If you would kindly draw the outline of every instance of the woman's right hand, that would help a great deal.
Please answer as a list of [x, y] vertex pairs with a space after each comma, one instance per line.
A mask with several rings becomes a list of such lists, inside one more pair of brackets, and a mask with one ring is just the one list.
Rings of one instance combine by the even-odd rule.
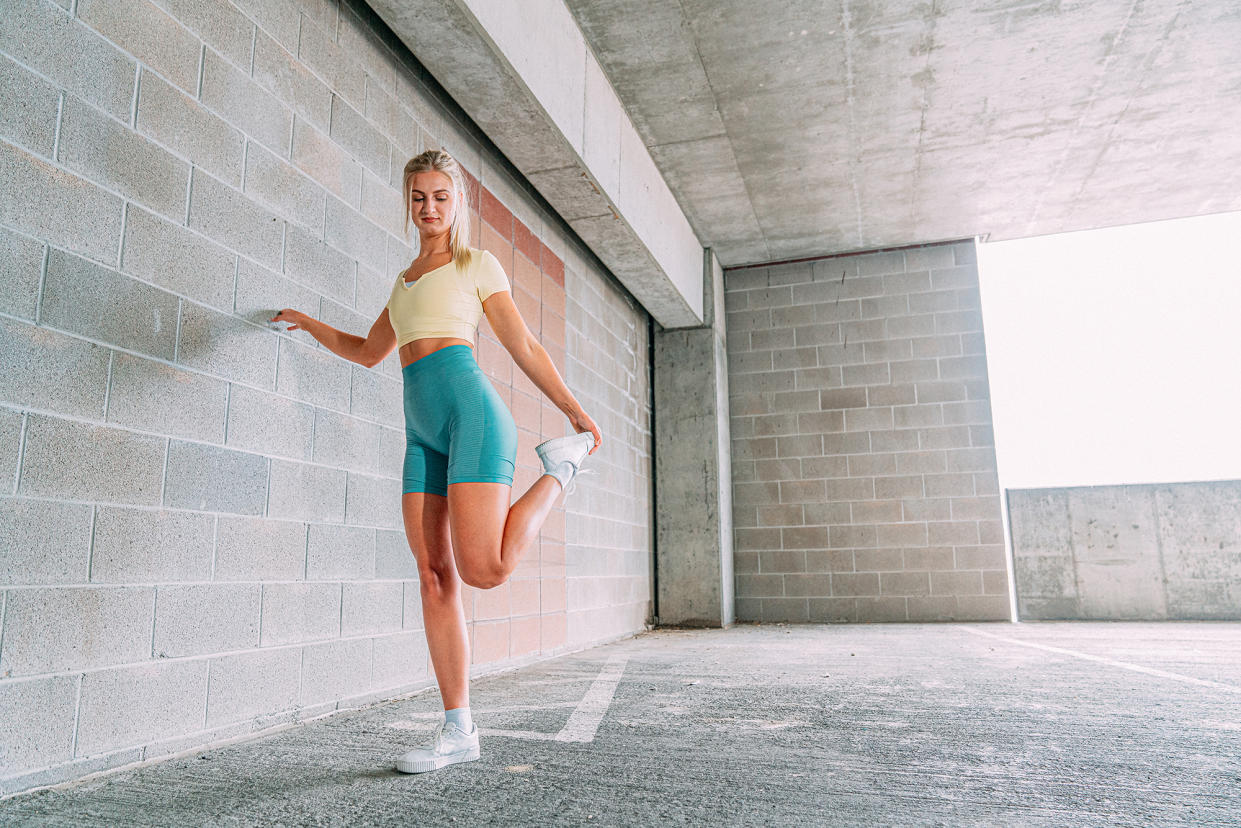
[[290, 308], [286, 308], [277, 312], [275, 316], [269, 321], [274, 322], [282, 322], [289, 323], [289, 327], [285, 330], [293, 331], [304, 327], [305, 323], [313, 319], [306, 314]]

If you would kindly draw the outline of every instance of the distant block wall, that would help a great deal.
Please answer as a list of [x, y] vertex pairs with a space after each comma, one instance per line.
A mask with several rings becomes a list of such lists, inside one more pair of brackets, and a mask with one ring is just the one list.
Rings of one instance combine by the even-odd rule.
[[[600, 484], [618, 491], [584, 501], [604, 516], [605, 530], [557, 511], [509, 584], [491, 591], [465, 590], [475, 665], [481, 671], [561, 652], [574, 644], [642, 629], [649, 504], [642, 481], [649, 450], [644, 314], [607, 286], [607, 278], [404, 48], [361, 2], [259, 0], [235, 6], [223, 0], [11, 0], [0, 24], [0, 455], [0, 723], [0, 793], [68, 778], [430, 685], [416, 569], [401, 526], [399, 479], [404, 446], [401, 376], [396, 354], [372, 370], [338, 359], [302, 332], [280, 333], [264, 324], [273, 309], [294, 306], [352, 333], [365, 334], [384, 305], [393, 279], [414, 253], [402, 238], [400, 178], [404, 160], [425, 148], [445, 145], [469, 172], [476, 244], [494, 251], [509, 272], [520, 312], [609, 435], [600, 462], [631, 474]], [[519, 424], [518, 493], [538, 475], [533, 445], [567, 427], [483, 325], [476, 354]], [[571, 587], [575, 575], [607, 573], [605, 595]], [[569, 298], [594, 292], [602, 306]], [[578, 559], [565, 550], [577, 530]], [[606, 537], [601, 557], [588, 544]]]
[[1008, 490], [1019, 619], [1031, 620], [1074, 619], [1099, 620], [1241, 620], [1241, 480], [1160, 484]]
[[741, 621], [907, 621], [1008, 619], [1009, 599], [974, 245], [973, 241], [725, 271], [731, 419], [737, 615]]

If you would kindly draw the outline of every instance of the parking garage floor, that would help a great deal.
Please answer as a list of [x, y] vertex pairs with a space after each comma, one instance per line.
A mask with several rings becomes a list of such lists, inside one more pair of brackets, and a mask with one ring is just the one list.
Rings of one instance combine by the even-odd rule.
[[1056, 825], [1241, 825], [1241, 623], [1032, 623], [988, 624], [802, 626], [744, 625], [722, 631], [661, 630], [475, 682], [472, 705], [482, 732], [482, 760], [422, 775], [397, 774], [391, 760], [434, 726], [439, 696], [430, 692], [332, 716], [253, 740], [0, 801], [0, 824], [11, 825]]

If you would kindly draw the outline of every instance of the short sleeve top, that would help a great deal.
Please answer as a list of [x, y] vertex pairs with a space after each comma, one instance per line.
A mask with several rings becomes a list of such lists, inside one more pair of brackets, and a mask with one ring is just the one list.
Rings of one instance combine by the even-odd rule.
[[483, 313], [482, 302], [495, 292], [511, 289], [509, 281], [500, 263], [490, 251], [471, 248], [468, 266], [459, 269], [454, 261], [426, 272], [412, 283], [406, 285], [403, 272], [396, 277], [387, 306], [390, 322], [396, 334], [398, 347], [414, 340], [431, 337], [451, 337], [473, 340]]

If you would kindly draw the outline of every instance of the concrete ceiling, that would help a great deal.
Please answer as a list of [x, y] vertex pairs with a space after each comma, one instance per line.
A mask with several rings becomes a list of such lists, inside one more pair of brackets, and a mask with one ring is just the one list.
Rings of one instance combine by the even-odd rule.
[[1241, 0], [1106, 0], [999, 2], [983, 0], [835, 0], [764, 3], [736, 0], [565, 0], [700, 240], [728, 266], [981, 235], [996, 240], [1241, 209]]

